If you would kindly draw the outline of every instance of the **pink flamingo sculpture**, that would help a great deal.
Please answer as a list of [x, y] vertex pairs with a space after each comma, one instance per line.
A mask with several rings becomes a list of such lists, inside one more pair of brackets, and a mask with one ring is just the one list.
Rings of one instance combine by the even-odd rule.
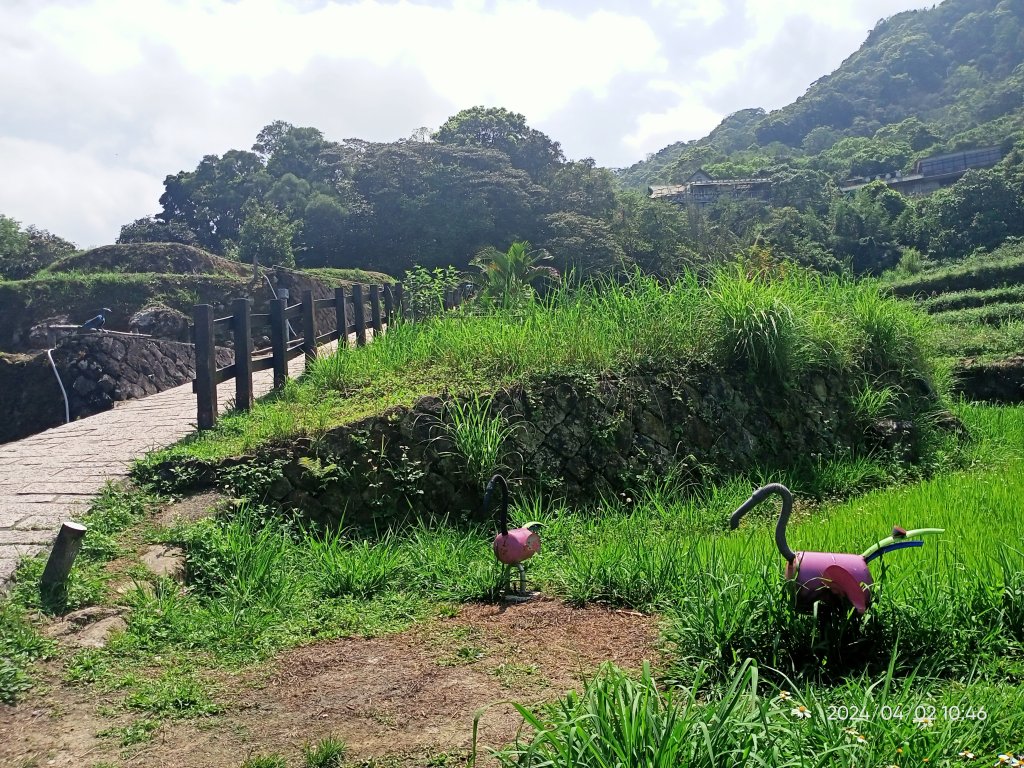
[[508, 585], [511, 565], [519, 570], [520, 584], [518, 599], [525, 599], [525, 571], [523, 562], [539, 552], [541, 548], [541, 540], [535, 529], [543, 525], [538, 522], [530, 522], [521, 527], [509, 530], [508, 521], [509, 490], [506, 479], [500, 474], [495, 474], [487, 484], [483, 504], [483, 510], [486, 515], [490, 505], [490, 500], [495, 487], [499, 487], [502, 493], [502, 497], [496, 520], [499, 531], [493, 542], [493, 548], [497, 559], [503, 566], [500, 588]]
[[863, 615], [870, 604], [873, 579], [868, 565], [870, 561], [894, 550], [922, 546], [921, 535], [942, 533], [945, 529], [925, 528], [907, 531], [899, 527], [893, 527], [893, 535], [877, 542], [860, 554], [815, 552], [795, 552], [788, 546], [785, 530], [792, 510], [793, 498], [791, 492], [784, 485], [773, 483], [757, 489], [730, 517], [730, 529], [736, 529], [742, 517], [770, 495], [776, 494], [782, 497], [782, 508], [775, 532], [776, 545], [787, 562], [784, 576], [793, 583], [796, 610], [808, 613], [814, 612], [818, 602], [838, 608], [844, 600], [853, 605], [859, 615]]

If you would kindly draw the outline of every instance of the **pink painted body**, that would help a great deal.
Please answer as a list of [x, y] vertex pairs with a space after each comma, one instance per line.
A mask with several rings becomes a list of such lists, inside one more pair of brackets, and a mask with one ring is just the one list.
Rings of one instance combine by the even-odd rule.
[[501, 563], [509, 565], [516, 565], [538, 553], [541, 547], [540, 537], [528, 528], [524, 527], [510, 530], [507, 534], [498, 533], [494, 541], [494, 551], [497, 558]]
[[834, 606], [842, 606], [842, 597], [849, 601], [861, 615], [865, 612], [870, 602], [870, 587], [873, 582], [869, 567], [863, 556], [856, 554], [842, 554], [819, 552], [798, 552], [796, 560], [787, 564], [785, 574], [787, 579], [796, 579], [796, 608], [801, 611], [812, 612], [815, 601], [822, 601]]

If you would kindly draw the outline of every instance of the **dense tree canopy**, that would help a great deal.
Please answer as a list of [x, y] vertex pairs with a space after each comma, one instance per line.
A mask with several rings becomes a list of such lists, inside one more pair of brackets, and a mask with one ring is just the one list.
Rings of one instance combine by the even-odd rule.
[[[567, 161], [558, 142], [530, 126], [523, 115], [502, 108], [477, 106], [457, 112], [433, 132], [419, 127], [408, 139], [387, 143], [329, 139], [319, 129], [276, 121], [260, 130], [251, 149], [206, 156], [195, 169], [167, 176], [159, 214], [124, 226], [120, 241], [167, 240], [201, 245], [215, 252], [265, 262], [294, 260], [300, 266], [361, 267], [401, 274], [414, 265], [467, 269], [474, 255], [489, 247], [506, 254], [510, 243], [528, 241], [549, 255], [560, 271], [583, 277], [637, 267], [665, 276], [756, 251], [758, 258], [785, 259], [827, 271], [877, 272], [892, 266], [909, 250], [944, 259], [995, 246], [1024, 227], [1024, 4], [1018, 0], [947, 0], [935, 8], [901, 13], [879, 22], [863, 46], [830, 75], [815, 82], [799, 100], [779, 110], [745, 109], [728, 116], [704, 140], [675, 143], [628, 170], [614, 173], [588, 159]], [[869, 183], [850, 195], [839, 192], [846, 180], [910, 172], [917, 160], [936, 154], [997, 144], [1007, 156], [997, 167], [969, 173], [957, 183], [926, 198], [908, 199], [882, 182]], [[645, 196], [647, 183], [682, 183], [701, 167], [714, 177], [766, 179], [767, 201], [724, 197], [705, 207], [678, 208]]]
[[23, 229], [21, 223], [0, 213], [0, 279], [18, 280], [32, 277], [41, 269], [66, 256], [73, 254], [77, 249], [74, 244], [54, 234], [31, 225]]

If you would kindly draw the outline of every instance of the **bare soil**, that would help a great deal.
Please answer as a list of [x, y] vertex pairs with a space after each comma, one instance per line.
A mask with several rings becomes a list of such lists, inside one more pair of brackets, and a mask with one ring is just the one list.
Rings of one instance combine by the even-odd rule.
[[183, 498], [160, 507], [151, 517], [152, 523], [160, 528], [169, 528], [176, 524], [184, 524], [193, 523], [203, 519], [215, 516], [218, 510], [224, 508], [230, 504], [231, 500], [228, 496], [218, 491], [209, 491]]
[[181, 766], [185, 768], [236, 768], [253, 755], [278, 753], [292, 766], [302, 765], [302, 746], [330, 735], [344, 739], [350, 745], [345, 764], [380, 766], [463, 765], [470, 750], [474, 712], [487, 706], [480, 720], [480, 750], [513, 742], [522, 721], [508, 701], [532, 704], [554, 699], [580, 684], [606, 660], [631, 669], [656, 656], [656, 618], [597, 607], [574, 608], [554, 599], [540, 598], [522, 605], [469, 605], [455, 617], [431, 621], [399, 634], [371, 639], [353, 638], [319, 643], [285, 652], [268, 665], [236, 675], [220, 674], [218, 702], [224, 706], [223, 714], [195, 720], [163, 721], [149, 742], [122, 749], [116, 736], [99, 736], [101, 731], [129, 726], [139, 718], [119, 708], [120, 696], [60, 682], [60, 663], [51, 664], [46, 687], [15, 707], [0, 707], [0, 765], [15, 768], [31, 766]]

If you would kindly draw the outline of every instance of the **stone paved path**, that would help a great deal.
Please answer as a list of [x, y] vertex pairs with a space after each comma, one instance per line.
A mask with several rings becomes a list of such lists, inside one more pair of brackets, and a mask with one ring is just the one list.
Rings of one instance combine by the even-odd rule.
[[[196, 402], [190, 383], [142, 399], [127, 401], [108, 411], [60, 426], [15, 442], [0, 445], [0, 592], [4, 589], [20, 557], [34, 553], [50, 545], [62, 521], [74, 519], [88, 509], [91, 500], [109, 480], [118, 480], [126, 477], [132, 461], [152, 450], [168, 446], [195, 430]], [[257, 397], [272, 389], [272, 370], [254, 374], [254, 390]], [[234, 396], [234, 380], [221, 383], [218, 390], [221, 413]], [[304, 358], [300, 355], [290, 362], [290, 374], [295, 377], [304, 370]], [[323, 354], [331, 351], [334, 344], [322, 349]]]

